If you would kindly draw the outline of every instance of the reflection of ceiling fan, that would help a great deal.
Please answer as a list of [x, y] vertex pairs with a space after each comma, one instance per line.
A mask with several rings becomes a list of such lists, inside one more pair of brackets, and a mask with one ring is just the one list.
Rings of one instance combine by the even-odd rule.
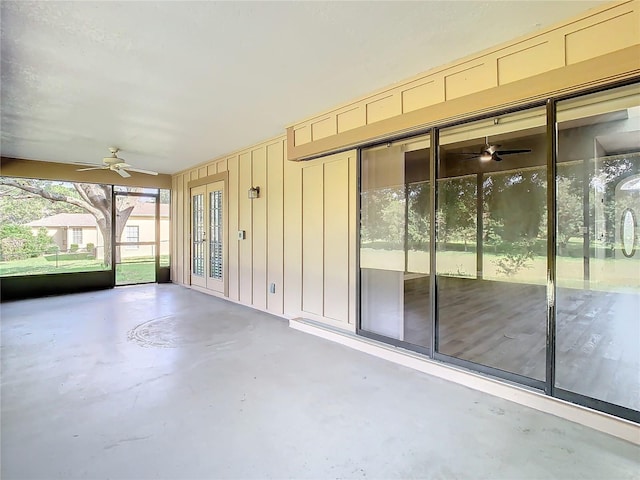
[[480, 153], [460, 153], [460, 155], [470, 155], [478, 158], [482, 161], [488, 161], [492, 160], [496, 161], [500, 161], [502, 160], [501, 156], [506, 155], [514, 154], [531, 153], [532, 149], [501, 149], [501, 145], [498, 144], [494, 145], [490, 145], [487, 137], [486, 136], [485, 145], [481, 150]]
[[134, 168], [128, 164], [121, 158], [117, 156], [119, 149], [115, 147], [109, 147], [112, 156], [102, 158], [103, 165], [88, 163], [77, 163], [80, 165], [87, 165], [88, 168], [77, 169], [77, 171], [104, 170], [109, 170], [114, 171], [124, 178], [132, 176], [128, 172], [128, 171], [152, 175], [158, 175], [158, 172]]

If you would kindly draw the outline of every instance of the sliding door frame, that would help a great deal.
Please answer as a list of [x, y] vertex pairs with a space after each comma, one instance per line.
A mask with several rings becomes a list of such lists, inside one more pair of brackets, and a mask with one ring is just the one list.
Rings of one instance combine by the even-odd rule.
[[[602, 86], [593, 87], [516, 106], [470, 116], [464, 119], [430, 126], [405, 136], [398, 135], [361, 145], [358, 149], [358, 169], [357, 173], [358, 191], [358, 250], [356, 254], [358, 272], [356, 288], [358, 299], [356, 334], [425, 355], [429, 358], [539, 390], [548, 395], [635, 422], [640, 424], [640, 412], [635, 410], [584, 395], [562, 389], [555, 386], [556, 336], [556, 270], [557, 210], [556, 185], [558, 136], [556, 117], [556, 102], [639, 83], [640, 76]], [[457, 126], [497, 116], [531, 109], [544, 106], [546, 114], [547, 244], [547, 267], [546, 294], [547, 310], [545, 360], [545, 380], [539, 380], [443, 354], [438, 352], [438, 286], [436, 270], [436, 237], [437, 233], [436, 216], [438, 199], [437, 176], [440, 158], [440, 129]], [[371, 332], [362, 329], [360, 246], [361, 212], [361, 193], [362, 149], [426, 133], [430, 134], [430, 160], [429, 164], [431, 188], [430, 195], [430, 291], [429, 295], [432, 333], [430, 348], [426, 348]]]

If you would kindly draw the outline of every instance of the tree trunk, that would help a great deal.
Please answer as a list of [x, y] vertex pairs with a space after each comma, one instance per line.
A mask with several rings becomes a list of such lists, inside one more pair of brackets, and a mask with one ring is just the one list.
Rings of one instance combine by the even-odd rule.
[[[116, 233], [115, 238], [117, 242], [121, 241], [121, 236], [128, 219], [134, 207], [135, 206], [130, 206], [116, 212]], [[116, 263], [121, 263], [121, 255], [120, 248], [115, 246], [112, 247], [116, 248]]]
[[96, 222], [103, 238], [104, 247], [103, 256], [103, 264], [106, 266], [110, 266], [112, 257], [111, 252], [111, 232], [109, 224], [105, 219], [101, 219]]

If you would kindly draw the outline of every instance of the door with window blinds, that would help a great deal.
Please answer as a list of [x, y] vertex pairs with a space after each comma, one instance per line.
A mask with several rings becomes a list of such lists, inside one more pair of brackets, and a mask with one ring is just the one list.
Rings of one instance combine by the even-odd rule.
[[225, 210], [224, 181], [220, 181], [196, 187], [191, 189], [191, 285], [225, 294], [226, 276], [225, 254], [226, 250], [225, 233], [224, 225], [226, 220]]

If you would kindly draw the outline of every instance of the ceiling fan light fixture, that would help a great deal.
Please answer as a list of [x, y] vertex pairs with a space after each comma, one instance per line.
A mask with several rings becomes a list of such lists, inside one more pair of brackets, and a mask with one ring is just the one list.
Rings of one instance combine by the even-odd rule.
[[484, 162], [492, 160], [493, 156], [489, 151], [485, 150], [486, 151], [483, 151], [479, 158], [480, 158], [480, 160]]
[[107, 170], [114, 171], [122, 177], [127, 178], [131, 176], [127, 170], [134, 172], [151, 175], [158, 175], [158, 172], [135, 168], [131, 165], [125, 162], [126, 161], [117, 155], [120, 150], [115, 147], [108, 147], [111, 155], [102, 159], [102, 165], [89, 163], [90, 164], [82, 164], [88, 166], [89, 168], [78, 169], [77, 171], [100, 170]]

